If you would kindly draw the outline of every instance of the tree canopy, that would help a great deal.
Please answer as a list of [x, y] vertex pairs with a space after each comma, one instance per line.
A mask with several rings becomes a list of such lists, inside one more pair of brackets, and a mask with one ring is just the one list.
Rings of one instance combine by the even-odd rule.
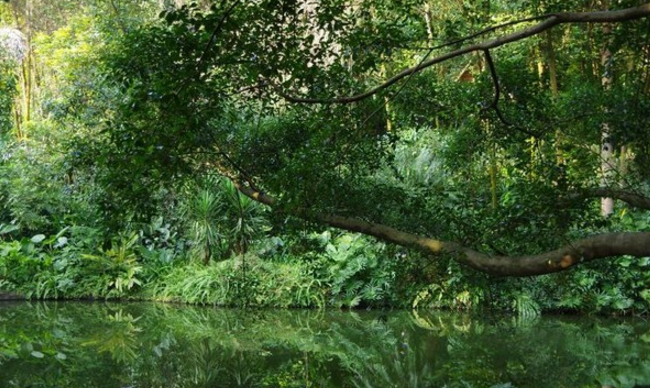
[[[147, 198], [152, 187], [193, 174], [216, 173], [230, 178], [243, 194], [274, 208], [278, 213], [365, 234], [435, 254], [446, 253], [476, 269], [498, 275], [533, 275], [559, 271], [593, 259], [623, 255], [650, 256], [650, 233], [636, 230], [613, 230], [598, 213], [593, 200], [605, 195], [621, 201], [619, 212], [631, 206], [649, 209], [646, 193], [649, 156], [647, 118], [647, 27], [650, 5], [561, 3], [545, 2], [521, 3], [484, 2], [483, 7], [465, 7], [448, 1], [434, 12], [428, 3], [405, 1], [261, 1], [249, 2], [193, 3], [161, 13], [161, 21], [128, 32], [105, 58], [109, 79], [121, 95], [102, 127], [102, 139], [87, 156], [109, 166], [106, 178], [114, 190], [113, 204]], [[600, 145], [605, 124], [616, 145], [616, 178], [602, 186]], [[611, 88], [603, 86], [603, 78], [612, 74]], [[613, 54], [602, 62], [605, 49]]]
[[[1, 131], [15, 135], [17, 145], [10, 157], [57, 166], [47, 174], [35, 173], [29, 185], [15, 178], [28, 171], [12, 170], [3, 188], [12, 202], [10, 213], [29, 229], [62, 227], [82, 219], [109, 228], [148, 218], [176, 205], [188, 182], [215, 174], [230, 180], [228, 199], [238, 210], [225, 212], [242, 221], [246, 196], [272, 209], [272, 231], [321, 225], [357, 232], [433, 255], [450, 257], [479, 271], [502, 276], [528, 276], [560, 271], [596, 259], [618, 256], [650, 257], [650, 134], [646, 112], [650, 107], [648, 4], [631, 1], [483, 1], [472, 4], [452, 1], [364, 0], [149, 1], [141, 3], [84, 1], [85, 17], [75, 13], [76, 2], [15, 1], [0, 8], [2, 20], [12, 20], [27, 50], [24, 57], [2, 56], [0, 88], [17, 97], [0, 99], [7, 112], [0, 117]], [[208, 203], [210, 198], [196, 196], [197, 205], [188, 219], [204, 222], [200, 235], [212, 242], [210, 215], [220, 213]], [[54, 180], [66, 193], [92, 200], [77, 202], [53, 195], [35, 195], [35, 186], [51, 194]], [[240, 239], [232, 250], [245, 252], [247, 244]], [[617, 201], [601, 208], [601, 197]], [[209, 242], [201, 253], [210, 260]], [[46, 162], [45, 154], [57, 156]]]

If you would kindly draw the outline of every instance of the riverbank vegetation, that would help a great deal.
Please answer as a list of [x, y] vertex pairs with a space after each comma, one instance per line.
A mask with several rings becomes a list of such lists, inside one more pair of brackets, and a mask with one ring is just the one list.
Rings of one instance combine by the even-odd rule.
[[648, 21], [650, 5], [544, 1], [506, 2], [302, 1], [58, 1], [23, 0], [0, 3], [0, 289], [35, 298], [148, 299], [222, 306], [500, 309], [533, 316], [545, 311], [646, 314], [650, 306], [650, 125]]

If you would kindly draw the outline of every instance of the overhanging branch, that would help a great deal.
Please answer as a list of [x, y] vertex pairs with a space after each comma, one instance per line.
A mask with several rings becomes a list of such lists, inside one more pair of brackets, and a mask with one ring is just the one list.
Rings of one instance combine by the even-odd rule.
[[[418, 249], [431, 254], [451, 254], [460, 262], [476, 270], [498, 276], [534, 276], [562, 271], [579, 264], [603, 258], [625, 255], [640, 257], [650, 256], [650, 232], [611, 233], [603, 234], [578, 240], [553, 251], [533, 255], [513, 256], [492, 256], [464, 247], [457, 243], [420, 236], [388, 226], [348, 217], [325, 214], [315, 214], [307, 209], [291, 210], [291, 215], [312, 220], [332, 227], [368, 235], [395, 244]], [[236, 187], [245, 195], [267, 206], [274, 207], [278, 204], [274, 198], [238, 182], [234, 182]]]

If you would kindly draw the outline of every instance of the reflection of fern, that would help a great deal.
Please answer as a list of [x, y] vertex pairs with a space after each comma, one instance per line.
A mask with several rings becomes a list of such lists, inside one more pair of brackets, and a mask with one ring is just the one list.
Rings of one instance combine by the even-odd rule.
[[138, 356], [138, 346], [139, 348], [138, 336], [142, 329], [135, 324], [141, 318], [134, 318], [130, 313], [125, 313], [120, 309], [112, 315], [107, 316], [105, 325], [97, 330], [87, 341], [83, 342], [83, 346], [90, 346], [101, 352], [109, 353], [115, 360], [126, 363], [133, 362]]
[[517, 313], [519, 317], [524, 319], [535, 318], [540, 315], [541, 309], [538, 303], [529, 295], [524, 293], [519, 293], [515, 298], [513, 302], [513, 308]]
[[221, 364], [220, 359], [225, 351], [208, 339], [204, 338], [193, 342], [189, 349], [190, 353], [190, 358], [194, 367], [191, 371], [191, 380], [198, 386], [211, 386], [215, 385], [225, 370]]
[[[370, 338], [373, 345], [358, 347], [354, 344], [344, 343], [346, 347], [346, 352], [357, 358], [356, 362], [350, 363], [355, 366], [349, 370], [354, 374], [351, 382], [355, 388], [393, 387], [409, 387], [416, 388], [433, 386], [435, 375], [432, 369], [432, 364], [426, 354], [426, 347], [418, 346], [405, 331], [397, 331], [387, 326], [376, 326], [369, 330], [363, 330], [363, 335], [359, 338]], [[341, 337], [350, 334], [342, 332]], [[350, 330], [346, 326], [346, 331]]]

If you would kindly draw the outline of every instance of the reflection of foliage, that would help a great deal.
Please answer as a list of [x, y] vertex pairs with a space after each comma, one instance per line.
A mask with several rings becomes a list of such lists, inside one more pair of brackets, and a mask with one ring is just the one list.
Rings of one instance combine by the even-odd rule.
[[85, 346], [91, 346], [102, 352], [110, 353], [115, 360], [126, 363], [135, 360], [138, 356], [136, 351], [138, 346], [137, 335], [141, 330], [136, 324], [139, 318], [133, 318], [130, 314], [126, 314], [120, 309], [112, 315], [107, 315], [106, 324], [97, 328], [99, 330], [87, 341], [82, 344]]
[[192, 359], [191, 363], [194, 367], [192, 371], [191, 381], [197, 386], [214, 386], [219, 380], [220, 375], [224, 374], [224, 370], [219, 356], [224, 350], [218, 347], [207, 338], [201, 340], [197, 340], [197, 343], [191, 355]]
[[591, 318], [585, 323], [569, 317], [528, 319], [491, 317], [480, 319], [468, 315], [387, 313], [302, 311], [250, 311], [162, 306], [147, 304], [124, 304], [117, 307], [109, 304], [67, 303], [63, 304], [25, 304], [0, 306], [0, 382], [16, 382], [18, 386], [113, 387], [136, 386], [162, 386], [174, 388], [226, 387], [463, 387], [587, 387], [596, 383], [624, 387], [650, 384], [650, 329], [646, 321], [608, 321]]
[[515, 296], [515, 300], [513, 302], [513, 308], [518, 314], [522, 318], [532, 318], [536, 317], [540, 315], [540, 309], [539, 305], [530, 295], [521, 293]]
[[420, 359], [426, 355], [418, 352], [418, 348], [412, 349], [407, 342], [400, 342], [393, 347], [392, 352], [388, 351], [384, 353], [382, 359], [365, 365], [361, 368], [354, 370], [355, 374], [354, 386], [359, 387], [363, 387], [367, 388], [374, 387], [428, 387], [432, 386], [434, 377], [432, 367], [434, 363], [430, 363]]

